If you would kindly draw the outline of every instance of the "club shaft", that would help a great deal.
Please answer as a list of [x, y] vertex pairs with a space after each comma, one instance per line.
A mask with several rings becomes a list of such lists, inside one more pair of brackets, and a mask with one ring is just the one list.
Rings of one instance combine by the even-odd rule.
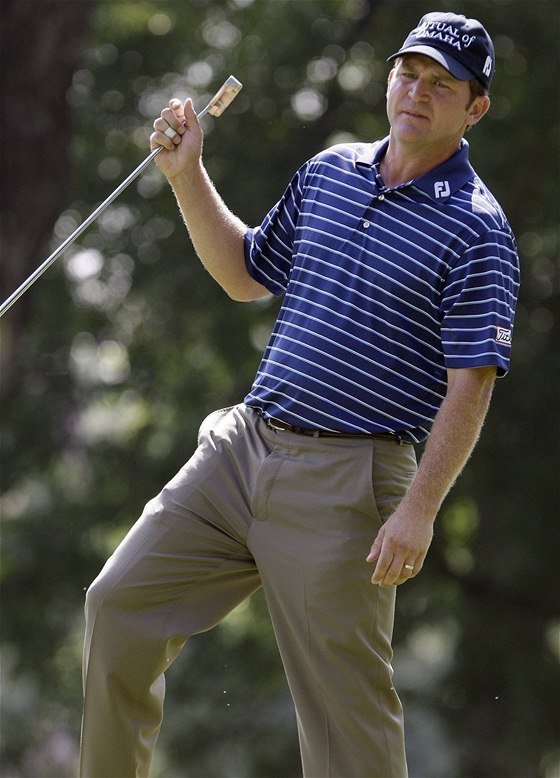
[[99, 216], [130, 184], [134, 179], [138, 177], [160, 151], [164, 147], [159, 147], [152, 152], [112, 193], [108, 198], [99, 205], [53, 253], [35, 270], [33, 274], [0, 305], [0, 318], [30, 287], [57, 259]]
[[[138, 176], [144, 171], [163, 148], [160, 146], [149, 154], [138, 166], [76, 229], [0, 306], [0, 318], [33, 284], [59, 257]], [[215, 96], [201, 112], [197, 114], [199, 120], [208, 112], [212, 113], [215, 105], [220, 105], [218, 98], [225, 94], [228, 99], [225, 106], [233, 99], [241, 88], [241, 84], [231, 76]]]

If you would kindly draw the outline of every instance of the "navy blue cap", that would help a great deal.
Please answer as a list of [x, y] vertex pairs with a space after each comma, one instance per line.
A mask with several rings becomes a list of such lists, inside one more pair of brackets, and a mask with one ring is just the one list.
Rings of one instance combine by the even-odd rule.
[[424, 15], [416, 28], [411, 31], [400, 50], [388, 58], [389, 61], [404, 54], [413, 53], [423, 54], [433, 59], [445, 68], [456, 78], [460, 80], [477, 79], [485, 89], [489, 88], [495, 68], [495, 58], [492, 40], [480, 22], [475, 19], [469, 19], [462, 15], [440, 12], [435, 12]]

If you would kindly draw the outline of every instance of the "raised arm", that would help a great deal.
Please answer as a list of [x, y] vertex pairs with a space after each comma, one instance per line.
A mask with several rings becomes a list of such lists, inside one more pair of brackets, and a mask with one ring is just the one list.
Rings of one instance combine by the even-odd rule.
[[[158, 166], [167, 178], [172, 187], [196, 253], [207, 270], [224, 289], [232, 299], [243, 301], [254, 300], [269, 294], [268, 290], [253, 279], [248, 272], [245, 265], [243, 243], [247, 226], [227, 208], [210, 179], [202, 163], [203, 133], [191, 100], [187, 99], [184, 104], [175, 98], [154, 122], [154, 131], [149, 139], [152, 151], [160, 146], [164, 149], [155, 159]], [[170, 138], [172, 129], [177, 134]]]

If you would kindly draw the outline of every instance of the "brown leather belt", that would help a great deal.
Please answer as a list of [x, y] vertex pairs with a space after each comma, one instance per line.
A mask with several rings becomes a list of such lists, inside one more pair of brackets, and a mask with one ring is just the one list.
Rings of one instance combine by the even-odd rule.
[[341, 432], [318, 430], [308, 429], [289, 424], [276, 418], [266, 418], [262, 417], [268, 427], [276, 431], [283, 431], [312, 437], [333, 438], [377, 438], [391, 441], [399, 445], [411, 445], [411, 442], [405, 440], [396, 433], [383, 432], [375, 433], [361, 433]]

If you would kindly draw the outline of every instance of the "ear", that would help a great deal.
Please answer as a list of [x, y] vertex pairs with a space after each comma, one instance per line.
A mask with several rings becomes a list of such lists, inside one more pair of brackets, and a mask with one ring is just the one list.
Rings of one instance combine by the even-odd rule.
[[490, 108], [490, 98], [485, 95], [475, 98], [469, 107], [467, 117], [467, 126], [472, 126], [480, 121]]
[[395, 64], [390, 71], [389, 70], [387, 81], [387, 92], [388, 92], [391, 86], [393, 78], [395, 73], [396, 68]]

